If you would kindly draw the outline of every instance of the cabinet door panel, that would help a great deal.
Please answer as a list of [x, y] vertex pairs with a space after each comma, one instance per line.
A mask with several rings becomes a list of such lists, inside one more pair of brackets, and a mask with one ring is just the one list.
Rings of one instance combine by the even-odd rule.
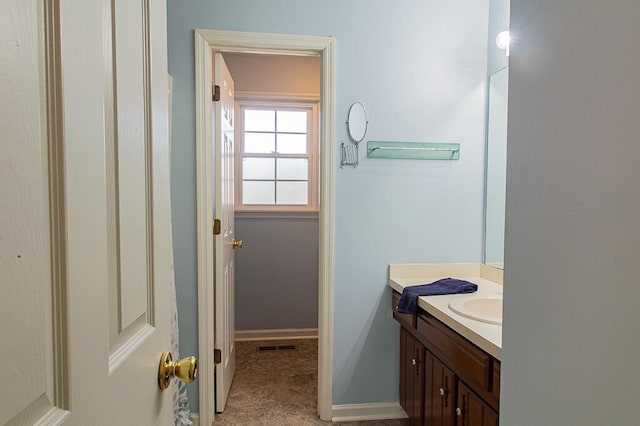
[[413, 345], [412, 350], [413, 357], [411, 361], [414, 368], [412, 372], [413, 378], [412, 400], [413, 412], [412, 418], [415, 425], [423, 426], [423, 406], [424, 384], [424, 356], [425, 350], [423, 345], [418, 342], [415, 338], [412, 338]]
[[456, 426], [498, 426], [498, 414], [485, 403], [472, 391], [462, 382], [458, 380], [458, 390], [456, 414]]
[[400, 403], [411, 420], [413, 425], [423, 425], [423, 407], [422, 407], [424, 391], [424, 346], [420, 343], [408, 332], [403, 328], [401, 328], [400, 347], [400, 359], [401, 363], [400, 368]]
[[455, 418], [454, 413], [456, 403], [455, 396], [455, 384], [456, 376], [439, 360], [431, 353], [427, 351], [425, 356], [426, 360], [425, 383], [425, 415], [426, 423], [431, 426], [453, 426]]

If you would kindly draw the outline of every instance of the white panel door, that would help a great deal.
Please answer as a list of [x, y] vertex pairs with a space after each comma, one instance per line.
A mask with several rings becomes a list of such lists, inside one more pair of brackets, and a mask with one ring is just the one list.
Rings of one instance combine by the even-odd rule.
[[161, 353], [170, 347], [170, 301], [169, 176], [167, 127], [166, 34], [166, 3], [162, 0], [75, 0], [59, 1], [13, 0], [3, 6], [0, 28], [3, 78], [0, 82], [1, 186], [0, 256], [2, 284], [0, 288], [0, 337], [6, 350], [0, 368], [0, 424], [32, 424], [42, 419], [47, 424], [90, 425], [147, 425], [172, 423], [171, 392], [159, 390], [157, 374]]
[[214, 137], [215, 191], [215, 215], [221, 222], [221, 233], [215, 237], [215, 347], [222, 352], [221, 363], [216, 365], [216, 412], [223, 412], [235, 371], [235, 290], [234, 267], [234, 171], [234, 83], [221, 54], [215, 52], [213, 65], [214, 75], [214, 84], [220, 87], [220, 101], [214, 102], [214, 123], [213, 127]]
[[46, 116], [41, 62], [43, 49], [39, 27], [44, 11], [38, 1], [13, 0], [3, 1], [0, 16], [0, 176], [0, 334], [3, 352], [0, 370], [0, 424], [20, 423], [31, 424], [40, 419], [64, 418], [67, 414], [56, 402], [54, 372], [55, 359], [53, 353], [55, 323], [52, 316], [53, 298], [51, 276], [52, 265], [50, 240]]

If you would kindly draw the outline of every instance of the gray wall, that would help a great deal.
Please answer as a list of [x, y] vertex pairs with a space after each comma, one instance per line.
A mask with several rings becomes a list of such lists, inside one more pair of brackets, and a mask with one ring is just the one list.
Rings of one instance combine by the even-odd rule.
[[[488, 0], [459, 0], [444, 2], [433, 0], [406, 0], [400, 3], [381, 0], [322, 1], [244, 0], [196, 0], [188, 1], [168, 0], [169, 71], [174, 78], [172, 177], [175, 261], [182, 353], [197, 353], [195, 195], [194, 28], [336, 36], [337, 44], [336, 123], [343, 123], [352, 102], [361, 101], [367, 106], [369, 122], [368, 140], [446, 141], [462, 143], [460, 161], [370, 160], [362, 154], [359, 168], [336, 169], [334, 304], [333, 404], [398, 401], [398, 325], [392, 320], [387, 283], [387, 264], [402, 262], [468, 262], [481, 261], [485, 107], [487, 55]], [[336, 159], [340, 140], [348, 140], [345, 126], [337, 126]], [[188, 387], [192, 405], [197, 412], [197, 387]]]
[[503, 342], [503, 374], [501, 424], [525, 426], [554, 425], [640, 425], [638, 402], [640, 391], [640, 323], [639, 314], [640, 288], [640, 122], [640, 25], [640, 1], [613, 0], [605, 2], [511, 0], [511, 27], [515, 37], [510, 59], [508, 177], [507, 181], [505, 299]]
[[236, 252], [236, 330], [247, 330], [303, 328], [316, 328], [318, 316], [318, 219], [236, 219], [236, 235], [245, 241], [244, 247]]

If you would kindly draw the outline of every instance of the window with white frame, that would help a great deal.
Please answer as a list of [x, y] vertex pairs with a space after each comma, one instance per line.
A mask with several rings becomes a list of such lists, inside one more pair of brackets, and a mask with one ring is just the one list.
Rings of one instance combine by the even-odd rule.
[[277, 101], [238, 101], [236, 119], [236, 211], [318, 211], [318, 177], [318, 103]]

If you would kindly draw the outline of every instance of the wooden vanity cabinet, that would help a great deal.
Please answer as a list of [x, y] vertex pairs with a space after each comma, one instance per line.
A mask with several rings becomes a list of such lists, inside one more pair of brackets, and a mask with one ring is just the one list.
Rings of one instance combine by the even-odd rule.
[[417, 315], [398, 314], [395, 310], [399, 296], [398, 292], [394, 292], [392, 302], [394, 310], [394, 317], [401, 323], [400, 342], [400, 403], [415, 426], [498, 426], [499, 401], [500, 362], [425, 311], [419, 310]]
[[415, 426], [422, 426], [424, 423], [423, 408], [424, 390], [424, 364], [425, 350], [424, 346], [405, 329], [401, 327], [400, 344], [400, 403]]

